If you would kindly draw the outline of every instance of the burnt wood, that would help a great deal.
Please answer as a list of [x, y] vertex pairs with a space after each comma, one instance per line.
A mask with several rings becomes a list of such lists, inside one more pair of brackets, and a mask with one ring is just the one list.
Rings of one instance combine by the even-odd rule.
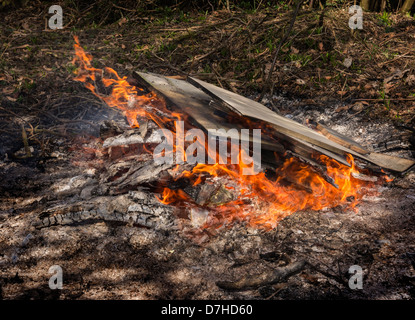
[[[267, 122], [278, 132], [283, 135], [311, 144], [313, 149], [317, 146], [321, 148], [343, 157], [347, 154], [349, 154], [369, 162], [386, 169], [399, 172], [403, 172], [412, 167], [415, 163], [413, 160], [406, 159], [367, 151], [356, 142], [328, 128], [323, 128], [320, 124], [320, 130], [324, 131], [327, 136], [324, 135], [290, 119], [281, 116], [259, 103], [247, 98], [192, 77], [188, 77], [188, 81], [202, 90], [213, 98], [227, 104], [232, 111], [238, 113], [242, 116]], [[319, 152], [323, 152], [320, 148]]]

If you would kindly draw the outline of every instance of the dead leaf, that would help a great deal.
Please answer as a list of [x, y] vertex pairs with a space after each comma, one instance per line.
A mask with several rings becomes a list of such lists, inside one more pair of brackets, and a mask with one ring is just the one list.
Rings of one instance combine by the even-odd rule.
[[322, 42], [321, 41], [318, 45], [319, 50], [322, 51], [324, 50], [324, 46]]
[[18, 100], [9, 96], [6, 96], [7, 99], [12, 102], [16, 102]]
[[291, 47], [291, 52], [294, 54], [298, 54], [299, 52], [299, 50], [292, 46]]
[[342, 95], [346, 94], [348, 92], [346, 91], [337, 91], [337, 94]]
[[305, 81], [301, 79], [296, 79], [295, 83], [301, 85], [305, 85]]
[[120, 19], [118, 23], [119, 26], [121, 26], [127, 22], [128, 20], [124, 17]]
[[384, 91], [385, 93], [389, 93], [391, 88], [395, 87], [394, 86], [394, 84], [384, 83]]
[[399, 70], [401, 69], [396, 69], [391, 76], [388, 77], [384, 79], [384, 83], [386, 84], [393, 81], [396, 81], [402, 78], [406, 72], [407, 72], [411, 69], [407, 69], [403, 71]]
[[335, 109], [335, 112], [340, 112], [349, 110], [351, 106], [349, 105], [345, 105], [347, 106], [341, 106]]
[[[271, 68], [271, 63], [266, 63], [264, 67], [264, 73], [266, 76], [269, 72]], [[226, 74], [228, 77], [231, 76], [233, 76], [233, 73], [232, 75]]]
[[23, 29], [28, 30], [26, 31], [31, 31], [31, 29], [27, 21], [25, 21], [22, 25]]
[[12, 94], [15, 90], [14, 88], [10, 87], [5, 87], [5, 89], [4, 87], [2, 91], [3, 93], [3, 94], [7, 95]]
[[407, 77], [405, 82], [409, 85], [411, 86], [415, 84], [415, 75], [411, 74], [412, 75], [408, 75], [408, 77]]

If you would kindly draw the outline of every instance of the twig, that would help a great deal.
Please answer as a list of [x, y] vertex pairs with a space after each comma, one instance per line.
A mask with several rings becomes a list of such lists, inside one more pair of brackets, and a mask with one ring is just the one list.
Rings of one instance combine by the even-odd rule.
[[[386, 99], [380, 98], [374, 98], [370, 99], [361, 98], [357, 99], [353, 99], [353, 101], [383, 101]], [[388, 100], [393, 101], [415, 101], [415, 98], [388, 98]]]
[[113, 7], [126, 11], [132, 12], [136, 12], [136, 10], [125, 8], [117, 5], [113, 3], [112, 2]]
[[23, 145], [24, 143], [24, 148], [26, 153], [26, 157], [32, 157], [32, 156], [29, 145], [27, 136], [26, 131], [22, 123], [21, 125], [22, 135]]
[[413, 56], [407, 56], [408, 54], [412, 52], [410, 51], [407, 52], [407, 53], [400, 55], [391, 60], [384, 62], [379, 64], [379, 66], [383, 66], [384, 65], [395, 61], [406, 56], [409, 58], [413, 58]]
[[239, 291], [251, 289], [260, 287], [264, 285], [272, 284], [283, 281], [285, 279], [300, 272], [305, 268], [306, 264], [305, 260], [301, 260], [288, 265], [284, 267], [274, 269], [272, 272], [268, 272], [252, 276], [246, 277], [234, 282], [232, 281], [220, 281], [216, 283], [218, 287], [227, 290], [232, 290]]

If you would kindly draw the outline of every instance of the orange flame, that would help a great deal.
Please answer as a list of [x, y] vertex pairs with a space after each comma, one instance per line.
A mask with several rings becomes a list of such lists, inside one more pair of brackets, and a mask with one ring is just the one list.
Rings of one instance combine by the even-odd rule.
[[[185, 171], [179, 176], [195, 180], [193, 185], [200, 183], [200, 174], [207, 174], [213, 177], [220, 177], [227, 180], [229, 188], [234, 188], [238, 193], [238, 199], [219, 206], [210, 208], [213, 212], [211, 222], [207, 223], [205, 227], [228, 225], [236, 221], [245, 221], [251, 226], [260, 226], [266, 229], [274, 228], [281, 219], [295, 212], [307, 209], [316, 211], [326, 208], [344, 205], [351, 209], [355, 208], [365, 193], [373, 187], [373, 183], [356, 179], [351, 174], [359, 172], [354, 165], [353, 157], [349, 154], [348, 159], [351, 164], [351, 168], [325, 156], [320, 156], [321, 162], [325, 164], [328, 173], [339, 187], [338, 189], [329, 183], [307, 165], [293, 158], [287, 159], [281, 168], [276, 170], [277, 178], [274, 182], [267, 178], [264, 172], [254, 175], [241, 175], [241, 165], [223, 165], [217, 164], [211, 165], [199, 164], [194, 167], [191, 172]], [[176, 202], [186, 202], [194, 206], [191, 200], [182, 193], [165, 188], [161, 202], [172, 205]], [[309, 190], [302, 190], [291, 184], [284, 184], [283, 181], [286, 177], [298, 184], [308, 186]]]
[[[173, 171], [178, 174], [175, 179], [186, 178], [195, 186], [208, 179], [214, 181], [218, 177], [225, 183], [225, 187], [237, 196], [237, 199], [218, 206], [212, 205], [206, 205], [211, 211], [210, 218], [204, 226], [217, 228], [223, 225], [228, 225], [236, 221], [245, 221], [251, 226], [259, 226], [267, 229], [275, 227], [281, 219], [295, 212], [307, 209], [315, 211], [330, 207], [343, 206], [354, 209], [361, 199], [364, 193], [372, 187], [373, 183], [356, 179], [352, 174], [359, 172], [354, 163], [353, 157], [348, 154], [349, 167], [339, 163], [331, 158], [321, 155], [318, 160], [325, 166], [328, 174], [338, 186], [338, 190], [324, 179], [308, 165], [294, 158], [288, 158], [281, 167], [275, 171], [277, 178], [273, 180], [269, 179], [264, 172], [254, 175], [242, 175], [242, 169], [247, 167], [242, 161], [235, 165], [222, 164], [218, 161], [214, 164], [197, 164], [192, 170], [179, 173], [180, 167], [176, 166]], [[83, 82], [87, 88], [111, 107], [115, 107], [123, 111], [132, 127], [138, 127], [137, 117], [147, 117], [154, 121], [161, 128], [174, 119], [181, 119], [183, 116], [168, 110], [163, 100], [153, 93], [144, 94], [143, 90], [129, 84], [125, 77], [121, 78], [113, 69], [107, 67], [103, 69], [94, 68], [91, 63], [92, 57], [84, 51], [75, 36], [75, 57], [72, 63], [80, 65], [74, 80]], [[183, 190], [173, 190], [165, 187], [161, 198], [157, 198], [164, 204], [175, 205], [198, 206]], [[99, 79], [106, 88], [112, 87], [111, 95], [103, 95], [97, 90]], [[174, 145], [174, 150], [184, 147]], [[242, 150], [238, 156], [242, 159]]]
[[[161, 127], [164, 120], [156, 115], [155, 111], [166, 111], [165, 105], [164, 101], [157, 97], [155, 93], [151, 92], [145, 95], [143, 90], [129, 84], [126, 77], [120, 78], [116, 71], [111, 68], [107, 67], [103, 69], [99, 69], [92, 66], [92, 56], [86, 53], [79, 43], [78, 37], [74, 36], [75, 42], [74, 46], [75, 52], [75, 56], [71, 63], [79, 65], [74, 80], [83, 82], [88, 89], [95, 95], [104, 101], [108, 106], [117, 108], [123, 111], [131, 127], [140, 127], [136, 117], [149, 117]], [[112, 91], [110, 95], [106, 95], [99, 93], [97, 88], [99, 79], [106, 88], [112, 87]]]

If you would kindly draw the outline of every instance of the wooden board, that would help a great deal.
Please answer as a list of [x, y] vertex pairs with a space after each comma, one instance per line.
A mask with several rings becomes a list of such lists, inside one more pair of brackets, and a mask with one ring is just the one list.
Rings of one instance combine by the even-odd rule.
[[224, 102], [229, 105], [229, 108], [240, 115], [268, 122], [280, 132], [313, 144], [336, 153], [350, 153], [351, 150], [328, 139], [319, 133], [293, 120], [284, 117], [277, 114], [258, 102], [252, 100], [234, 93], [197, 79], [189, 77], [188, 81], [204, 91], [211, 96]]
[[[226, 123], [225, 119], [212, 113], [212, 97], [197, 88], [186, 81], [179, 80], [148, 73], [136, 72], [132, 75], [145, 87], [149, 87], [183, 112], [191, 116], [196, 125], [205, 129], [218, 129], [223, 128], [227, 130], [231, 128], [238, 128], [237, 124], [232, 124]], [[284, 153], [287, 149], [307, 157], [311, 158], [314, 153], [323, 154], [332, 158], [348, 166], [350, 166], [345, 157], [311, 144], [293, 137], [282, 135], [277, 132], [277, 136], [285, 143], [282, 145], [274, 141], [268, 141], [266, 136], [262, 136], [261, 144], [263, 149]], [[226, 113], [234, 112], [227, 107]]]
[[[150, 73], [134, 72], [133, 75], [137, 80], [147, 87], [149, 87], [171, 104], [184, 114], [189, 116], [194, 124], [205, 131], [212, 129], [216, 130], [223, 129], [227, 130], [237, 128], [239, 133], [241, 128], [236, 125], [227, 123], [225, 119], [213, 112], [213, 107], [208, 107], [213, 104], [212, 98], [201, 90], [192, 85], [186, 81], [162, 76]], [[251, 136], [250, 141], [260, 142], [262, 147], [267, 150], [283, 153], [285, 149], [282, 145], [272, 141], [267, 141], [266, 137], [262, 137], [261, 141], [257, 141]], [[230, 138], [237, 138], [239, 142], [240, 135], [233, 135], [231, 131]], [[227, 138], [229, 135], [223, 135], [223, 138]]]
[[[406, 171], [415, 164], [415, 161], [377, 153], [370, 153], [362, 148], [362, 150], [358, 150], [359, 145], [350, 139], [344, 140], [340, 144], [313, 130], [299, 123], [281, 116], [272, 111], [260, 103], [195, 78], [188, 77], [188, 81], [202, 90], [213, 98], [227, 104], [230, 110], [243, 116], [248, 117], [266, 122], [273, 126], [277, 132], [296, 140], [307, 142], [314, 147], [316, 146], [343, 157], [347, 154], [350, 154], [389, 170], [400, 172]], [[341, 140], [341, 136], [336, 134], [335, 138]], [[348, 149], [347, 145], [354, 146]], [[329, 133], [334, 136], [333, 132]]]
[[[149, 73], [136, 72], [132, 75], [143, 86], [154, 91], [158, 95], [166, 100], [170, 106], [173, 105], [183, 115], [188, 115], [194, 124], [205, 131], [212, 129], [237, 129], [239, 133], [241, 129], [247, 129], [236, 123], [227, 123], [226, 117], [215, 114], [215, 101], [208, 95], [199, 89], [187, 82], [179, 79], [171, 78]], [[272, 157], [274, 160], [274, 168], [279, 165], [275, 161], [274, 151], [283, 154], [287, 150], [286, 146], [279, 143], [262, 134], [260, 143], [262, 151], [261, 162], [268, 161], [269, 165]], [[300, 142], [290, 145], [295, 147], [292, 149], [307, 158], [316, 151], [308, 145], [304, 145]], [[288, 181], [302, 188], [308, 188], [295, 181]], [[326, 174], [322, 177], [328, 180], [329, 183], [333, 183]], [[229, 115], [230, 112], [226, 107], [224, 115]], [[250, 137], [251, 143], [254, 137]], [[228, 135], [222, 137], [227, 139]], [[221, 103], [216, 107], [220, 108]], [[239, 117], [239, 115], [234, 116]]]
[[320, 123], [317, 123], [316, 128], [319, 132], [329, 139], [361, 154], [368, 154], [371, 152], [367, 150], [362, 146], [353, 140], [348, 137], [341, 134], [332, 129], [327, 127]]

